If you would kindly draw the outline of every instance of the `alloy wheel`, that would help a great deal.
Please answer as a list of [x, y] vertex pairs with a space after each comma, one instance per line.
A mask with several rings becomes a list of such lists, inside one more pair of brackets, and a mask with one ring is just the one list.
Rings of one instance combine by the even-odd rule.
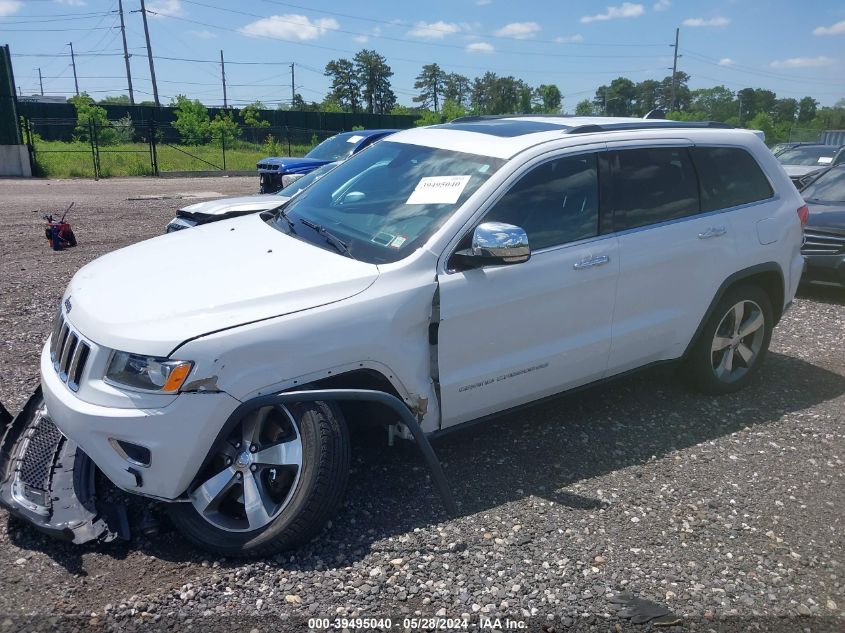
[[734, 382], [742, 378], [753, 366], [762, 348], [765, 336], [765, 316], [759, 305], [752, 300], [744, 300], [737, 303], [728, 310], [721, 320], [716, 330], [711, 347], [711, 358], [712, 368], [717, 379], [723, 382]]
[[195, 509], [206, 521], [224, 530], [241, 532], [258, 530], [270, 523], [287, 507], [297, 486], [302, 469], [302, 441], [297, 424], [287, 407], [277, 406], [263, 408], [245, 418], [221, 445], [201, 478], [201, 483], [192, 492], [190, 499]]

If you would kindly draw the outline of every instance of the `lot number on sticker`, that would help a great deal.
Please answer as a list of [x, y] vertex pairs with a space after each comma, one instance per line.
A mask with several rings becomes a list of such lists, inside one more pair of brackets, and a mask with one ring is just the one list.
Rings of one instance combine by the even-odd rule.
[[405, 204], [453, 204], [457, 201], [471, 176], [467, 175], [449, 176], [425, 177], [421, 178], [415, 189], [407, 200]]

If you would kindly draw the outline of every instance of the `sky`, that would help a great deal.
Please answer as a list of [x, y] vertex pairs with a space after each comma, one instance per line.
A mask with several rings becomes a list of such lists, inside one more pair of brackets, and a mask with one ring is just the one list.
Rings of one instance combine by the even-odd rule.
[[[295, 0], [288, 2], [277, 0], [146, 0], [149, 28], [161, 103], [181, 93], [210, 105], [223, 104], [219, 51], [224, 51], [229, 103], [236, 106], [259, 100], [270, 106], [291, 101], [291, 63], [295, 64], [296, 91], [307, 101], [322, 101], [331, 81], [322, 74], [327, 62], [368, 47], [385, 56], [394, 73], [392, 83], [400, 104], [412, 105], [414, 79], [423, 64], [435, 62], [448, 72], [457, 72], [472, 78], [488, 70], [522, 79], [531, 85], [556, 84], [564, 95], [564, 110], [572, 112], [577, 102], [593, 96], [597, 87], [621, 75], [637, 81], [671, 75], [675, 29], [680, 28], [678, 68], [691, 76], [691, 89], [722, 84], [735, 91], [748, 86], [771, 89], [781, 97], [811, 96], [828, 106], [845, 97], [845, 2], [838, 0], [651, 0], [631, 3], [612, 0], [427, 0], [423, 3], [392, 0]], [[80, 90], [97, 97], [128, 93], [116, 0], [0, 0], [0, 43], [10, 45], [16, 82], [24, 95], [40, 93], [37, 68], [41, 69], [45, 95], [71, 96], [74, 92], [69, 43], [74, 45]], [[122, 0], [136, 101], [153, 99], [139, 0]]]

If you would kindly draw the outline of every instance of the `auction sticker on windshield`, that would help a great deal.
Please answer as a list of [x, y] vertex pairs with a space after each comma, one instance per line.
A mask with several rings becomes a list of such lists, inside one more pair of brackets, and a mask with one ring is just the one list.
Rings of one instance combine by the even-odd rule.
[[458, 176], [445, 176], [425, 177], [421, 178], [415, 189], [407, 200], [405, 204], [453, 204], [457, 201], [471, 176], [466, 175]]
[[357, 143], [365, 138], [361, 135], [354, 135], [350, 137], [349, 137], [346, 142], [349, 143]]

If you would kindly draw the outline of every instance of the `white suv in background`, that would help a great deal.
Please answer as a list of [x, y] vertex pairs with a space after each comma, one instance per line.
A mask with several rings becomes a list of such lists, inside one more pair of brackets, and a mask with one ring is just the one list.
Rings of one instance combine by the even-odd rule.
[[[443, 125], [400, 132], [349, 159], [273, 213], [246, 216], [160, 237], [108, 254], [79, 270], [64, 294], [54, 330], [41, 357], [43, 401], [38, 393], [19, 418], [25, 428], [59, 428], [117, 487], [169, 503], [175, 524], [194, 543], [225, 554], [266, 554], [297, 545], [317, 533], [343, 496], [350, 460], [349, 433], [357, 419], [382, 422], [401, 434], [410, 431], [432, 461], [427, 435], [656, 363], [680, 360], [694, 385], [715, 395], [744, 387], [760, 369], [775, 325], [792, 301], [804, 265], [800, 250], [807, 208], [774, 156], [753, 133], [711, 124], [629, 119], [512, 116], [463, 118]], [[0, 497], [17, 514], [48, 530], [56, 530], [55, 510], [23, 468], [43, 453], [22, 440], [2, 448], [15, 457], [6, 464]]]

